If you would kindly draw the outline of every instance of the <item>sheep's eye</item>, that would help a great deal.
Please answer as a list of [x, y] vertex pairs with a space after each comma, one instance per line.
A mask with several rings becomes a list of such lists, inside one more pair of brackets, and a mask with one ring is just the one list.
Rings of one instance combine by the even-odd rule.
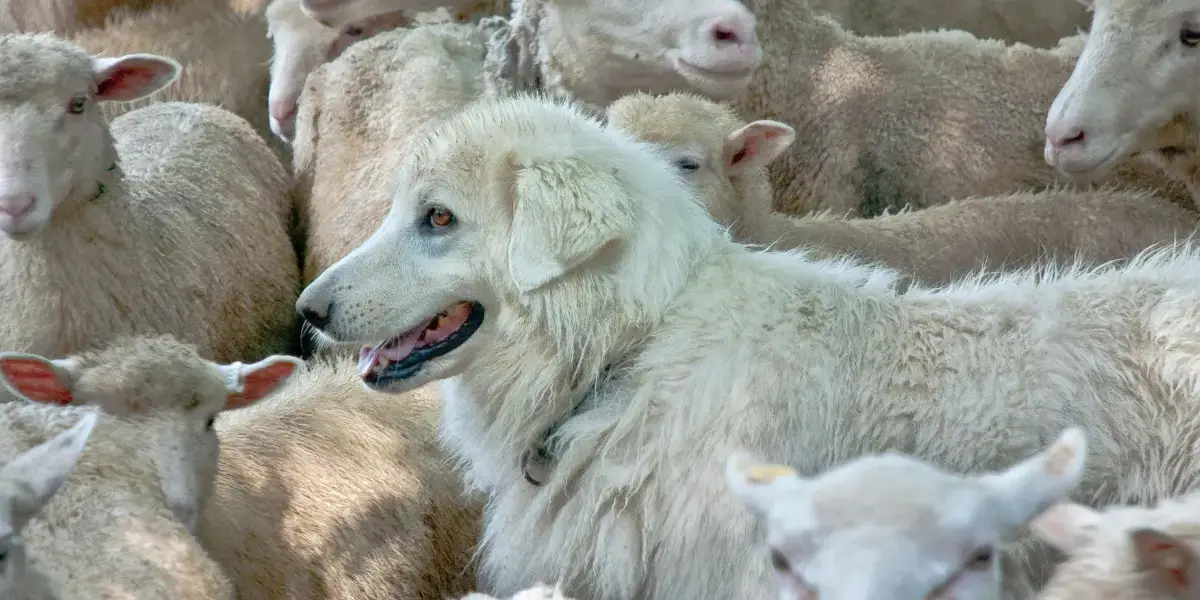
[[361, 36], [364, 32], [364, 28], [356, 26], [350, 26], [344, 29], [343, 33], [348, 36], [355, 37]]
[[455, 218], [452, 212], [442, 207], [433, 207], [428, 212], [426, 216], [426, 221], [433, 229], [438, 230], [444, 229], [451, 226], [455, 222]]
[[771, 549], [770, 556], [771, 563], [774, 569], [781, 572], [790, 572], [790, 565], [788, 559], [783, 553], [776, 549]]
[[992, 561], [994, 554], [992, 547], [984, 547], [976, 550], [971, 557], [967, 564], [967, 568], [972, 569], [980, 570], [988, 568]]
[[1199, 31], [1186, 26], [1181, 29], [1179, 38], [1181, 43], [1185, 46], [1190, 47], [1196, 47], [1200, 42], [1200, 31]]
[[205, 424], [205, 429], [208, 431], [212, 431], [215, 425], [215, 416], [210, 416], [207, 420]]
[[697, 171], [700, 166], [698, 161], [690, 157], [681, 157], [675, 160], [675, 165], [682, 173], [693, 173]]
[[72, 99], [69, 105], [69, 112], [73, 114], [79, 114], [83, 113], [86, 107], [87, 99], [85, 96], [80, 95], [72, 98]]

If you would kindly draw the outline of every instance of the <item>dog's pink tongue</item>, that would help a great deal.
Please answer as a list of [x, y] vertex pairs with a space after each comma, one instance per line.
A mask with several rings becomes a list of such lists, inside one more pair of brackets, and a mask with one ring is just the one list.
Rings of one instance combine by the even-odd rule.
[[428, 325], [428, 322], [402, 335], [399, 340], [390, 340], [374, 347], [365, 347], [360, 350], [360, 356], [358, 364], [358, 370], [360, 377], [366, 377], [371, 374], [382, 359], [386, 359], [391, 362], [399, 361], [408, 356], [416, 345], [418, 340]]

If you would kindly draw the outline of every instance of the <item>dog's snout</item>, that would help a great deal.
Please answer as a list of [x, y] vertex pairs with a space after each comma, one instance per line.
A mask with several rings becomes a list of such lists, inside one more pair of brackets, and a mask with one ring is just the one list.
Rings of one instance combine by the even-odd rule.
[[331, 305], [327, 305], [321, 310], [315, 307], [308, 305], [301, 305], [296, 308], [301, 317], [313, 327], [317, 329], [324, 330], [328, 323]]

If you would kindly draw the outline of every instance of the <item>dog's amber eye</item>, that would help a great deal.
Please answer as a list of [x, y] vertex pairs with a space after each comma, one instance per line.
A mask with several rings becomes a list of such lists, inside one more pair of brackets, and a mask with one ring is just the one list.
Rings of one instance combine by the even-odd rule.
[[430, 226], [436, 229], [440, 229], [448, 227], [454, 222], [454, 215], [447, 209], [440, 207], [435, 207], [430, 209], [427, 215], [427, 219]]

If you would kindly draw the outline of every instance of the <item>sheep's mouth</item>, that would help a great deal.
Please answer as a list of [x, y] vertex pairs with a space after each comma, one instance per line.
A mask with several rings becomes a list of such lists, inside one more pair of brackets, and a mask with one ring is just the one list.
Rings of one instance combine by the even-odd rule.
[[720, 82], [739, 82], [752, 76], [759, 65], [757, 62], [750, 66], [728, 70], [720, 70], [702, 67], [680, 57], [676, 59], [676, 66], [681, 70], [700, 77]]
[[375, 346], [366, 346], [361, 349], [358, 367], [359, 375], [364, 382], [373, 387], [383, 387], [393, 382], [410, 378], [420, 372], [422, 366], [429, 361], [448, 354], [466, 342], [476, 331], [483, 322], [484, 310], [480, 303], [472, 301], [454, 303], [445, 310], [425, 320], [417, 326]]

